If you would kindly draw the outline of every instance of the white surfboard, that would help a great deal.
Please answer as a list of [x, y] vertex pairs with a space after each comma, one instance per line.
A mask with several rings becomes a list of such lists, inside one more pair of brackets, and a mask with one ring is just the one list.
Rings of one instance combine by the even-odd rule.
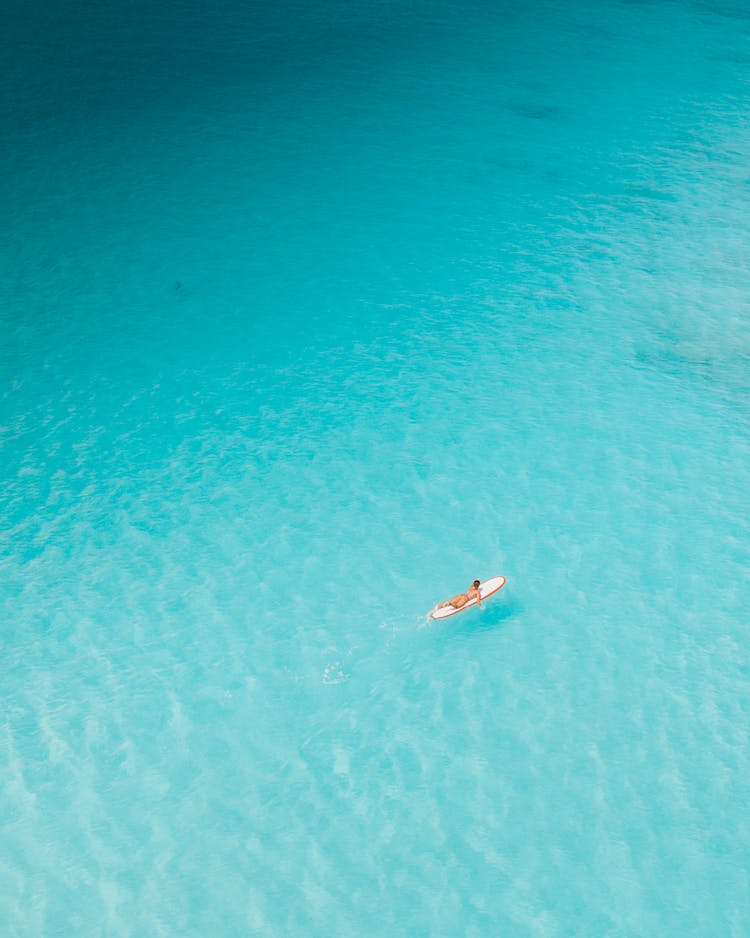
[[[506, 582], [505, 576], [497, 576], [487, 580], [480, 584], [480, 592], [481, 600], [484, 601], [502, 588]], [[430, 618], [435, 619], [443, 619], [464, 611], [477, 605], [477, 599], [471, 599], [466, 604], [459, 608], [455, 608], [451, 606], [446, 606], [433, 610], [430, 614]]]

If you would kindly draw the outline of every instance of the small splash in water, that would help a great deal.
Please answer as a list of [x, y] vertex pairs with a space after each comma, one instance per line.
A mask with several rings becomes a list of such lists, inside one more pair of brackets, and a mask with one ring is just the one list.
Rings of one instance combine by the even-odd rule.
[[326, 666], [323, 673], [323, 684], [338, 684], [343, 682], [348, 679], [349, 675], [344, 672], [342, 661], [336, 661]]

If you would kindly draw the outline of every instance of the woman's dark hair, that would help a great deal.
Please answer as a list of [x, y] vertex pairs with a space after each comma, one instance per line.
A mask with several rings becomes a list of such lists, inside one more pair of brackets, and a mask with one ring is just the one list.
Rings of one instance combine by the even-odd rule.
[[479, 587], [480, 583], [480, 580], [476, 579], [478, 580], [474, 580], [473, 585], [475, 588]]

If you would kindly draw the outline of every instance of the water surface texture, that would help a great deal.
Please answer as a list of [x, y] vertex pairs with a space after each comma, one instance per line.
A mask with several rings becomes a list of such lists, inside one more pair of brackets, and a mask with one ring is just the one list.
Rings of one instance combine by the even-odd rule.
[[[507, 4], [410, 0], [308, 3], [10, 1], [1, 15], [0, 282], [0, 670], [0, 919], [3, 936], [561, 936], [747, 936], [750, 932], [750, 664], [748, 660], [750, 533], [750, 12], [740, 0]], [[426, 610], [473, 580], [499, 574], [509, 583], [484, 609], [428, 625]]]

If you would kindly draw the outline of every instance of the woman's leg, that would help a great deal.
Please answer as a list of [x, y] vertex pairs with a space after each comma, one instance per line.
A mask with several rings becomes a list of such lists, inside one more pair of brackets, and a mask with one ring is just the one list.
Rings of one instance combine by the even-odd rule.
[[458, 594], [451, 599], [438, 604], [436, 608], [438, 609], [450, 606], [457, 609], [462, 608], [468, 600], [465, 594]]

